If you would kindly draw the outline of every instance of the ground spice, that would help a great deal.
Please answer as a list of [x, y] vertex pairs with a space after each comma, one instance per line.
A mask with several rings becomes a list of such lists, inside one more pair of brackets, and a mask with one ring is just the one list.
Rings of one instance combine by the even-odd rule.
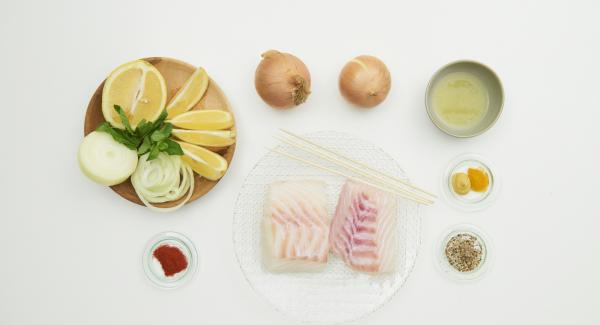
[[184, 270], [188, 267], [188, 262], [186, 257], [179, 248], [173, 246], [167, 245], [163, 245], [154, 250], [153, 255], [159, 262], [161, 265], [166, 277], [172, 276]]
[[481, 263], [483, 255], [483, 248], [478, 238], [472, 235], [463, 233], [454, 236], [449, 240], [446, 246], [445, 253], [449, 263], [457, 270], [461, 272], [469, 272], [475, 270]]

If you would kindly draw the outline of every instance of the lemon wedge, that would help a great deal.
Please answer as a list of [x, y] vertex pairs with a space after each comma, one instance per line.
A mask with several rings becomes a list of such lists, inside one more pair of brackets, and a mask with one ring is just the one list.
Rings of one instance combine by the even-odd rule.
[[178, 141], [185, 155], [180, 158], [185, 162], [188, 163], [193, 170], [200, 175], [210, 180], [216, 181], [224, 175], [228, 167], [228, 163], [223, 157], [216, 153], [196, 145]]
[[115, 69], [106, 80], [103, 88], [102, 99], [102, 112], [105, 119], [114, 127], [124, 129], [124, 127], [118, 114], [114, 109], [114, 105], [119, 105], [125, 112], [129, 120], [131, 125], [134, 129], [141, 120], [152, 121], [157, 119], [165, 107], [167, 98], [167, 93], [165, 80], [158, 70], [151, 64], [142, 60], [136, 60], [122, 65]]
[[201, 100], [209, 84], [209, 79], [205, 70], [199, 67], [195, 71], [178, 91], [167, 106], [168, 118], [171, 118], [188, 111]]
[[226, 111], [210, 109], [203, 110], [194, 110], [176, 116], [168, 121], [178, 128], [198, 130], [218, 130], [227, 129], [233, 126], [234, 123], [232, 114]]
[[236, 134], [234, 130], [189, 130], [173, 129], [171, 133], [179, 139], [188, 143], [204, 146], [211, 147], [221, 147], [228, 146], [235, 143], [235, 138]]

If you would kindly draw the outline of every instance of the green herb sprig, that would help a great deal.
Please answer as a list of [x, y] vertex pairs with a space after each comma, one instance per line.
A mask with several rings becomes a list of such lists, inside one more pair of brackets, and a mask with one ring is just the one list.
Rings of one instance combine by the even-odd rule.
[[183, 155], [183, 151], [178, 143], [170, 139], [171, 133], [173, 128], [172, 124], [165, 122], [167, 115], [166, 109], [161, 113], [157, 120], [153, 122], [149, 122], [143, 119], [137, 126], [134, 131], [123, 109], [118, 105], [114, 105], [114, 109], [118, 114], [125, 129], [119, 129], [112, 126], [107, 122], [104, 122], [95, 129], [98, 131], [109, 133], [115, 141], [121, 143], [131, 149], [136, 150], [139, 156], [149, 153], [147, 160], [152, 160], [158, 157], [160, 152], [164, 152], [170, 155]]

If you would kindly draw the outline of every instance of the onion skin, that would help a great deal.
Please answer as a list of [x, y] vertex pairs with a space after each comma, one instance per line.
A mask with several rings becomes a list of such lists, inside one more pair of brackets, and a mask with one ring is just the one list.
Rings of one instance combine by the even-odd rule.
[[297, 106], [305, 102], [310, 93], [311, 83], [310, 73], [304, 63], [294, 55], [273, 50], [270, 50], [262, 54], [262, 59], [257, 68], [255, 74], [255, 84], [256, 90], [260, 97], [268, 104], [274, 108], [281, 109], [285, 109]]
[[339, 77], [339, 85], [340, 91], [343, 97], [350, 102], [360, 107], [367, 108], [373, 107], [381, 103], [387, 96], [391, 87], [391, 76], [389, 70], [383, 62], [374, 56], [366, 55], [361, 55], [348, 62], [343, 68]]

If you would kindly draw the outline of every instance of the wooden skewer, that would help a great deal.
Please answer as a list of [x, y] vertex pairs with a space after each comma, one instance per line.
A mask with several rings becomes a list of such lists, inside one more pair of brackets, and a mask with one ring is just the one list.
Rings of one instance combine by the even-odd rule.
[[384, 187], [366, 180], [357, 178], [353, 176], [347, 174], [334, 169], [329, 168], [308, 160], [296, 156], [277, 149], [269, 148], [269, 150], [292, 159], [303, 163], [308, 165], [325, 171], [334, 174], [345, 177], [353, 181], [362, 183], [384, 191], [392, 193], [407, 199], [421, 204], [430, 205], [434, 202], [433, 201], [416, 196], [414, 193], [408, 192], [402, 192], [395, 189], [394, 188]]
[[[299, 148], [314, 154], [315, 149], [321, 151], [321, 156], [325, 155], [329, 158], [337, 160], [339, 164], [341, 164], [345, 167], [359, 173], [366, 174], [364, 171], [365, 169], [371, 172], [367, 177], [373, 177], [382, 180], [386, 180], [405, 185], [414, 190], [430, 196], [434, 198], [438, 197], [436, 195], [419, 188], [407, 182], [385, 173], [379, 171], [369, 166], [346, 157], [321, 146], [314, 142], [286, 130], [280, 129], [283, 132], [313, 147], [313, 149]], [[290, 143], [290, 141], [284, 141], [289, 144], [298, 147], [297, 143]]]
[[414, 185], [390, 175], [379, 171], [365, 164], [358, 162], [334, 152], [298, 135], [286, 130], [280, 129], [283, 132], [301, 141], [305, 144], [312, 146], [312, 149], [307, 148], [306, 146], [288, 139], [280, 137], [278, 139], [293, 146], [308, 152], [322, 157], [323, 159], [330, 160], [361, 175], [365, 177], [376, 178], [380, 182], [390, 186], [395, 186], [391, 183], [402, 186], [407, 186], [413, 190], [429, 196], [434, 199], [438, 197], [434, 194], [419, 188]]
[[429, 197], [424, 196], [421, 194], [411, 190], [407, 188], [380, 178], [375, 175], [370, 174], [361, 169], [355, 167], [336, 157], [331, 157], [323, 154], [311, 148], [303, 147], [303, 144], [295, 143], [289, 139], [281, 138], [276, 136], [275, 138], [294, 147], [315, 155], [327, 161], [332, 162], [340, 166], [344, 167], [353, 171], [362, 176], [367, 178], [371, 180], [375, 178], [377, 183], [384, 187], [389, 187], [401, 192], [404, 192], [408, 194], [412, 194], [417, 197], [421, 197], [427, 200], [432, 201]]
[[[379, 187], [384, 188], [391, 188], [397, 192], [401, 192], [411, 196], [420, 198], [426, 201], [433, 203], [433, 200], [428, 197], [424, 196], [419, 193], [417, 193], [406, 188], [400, 187], [395, 184], [390, 184], [389, 182], [378, 180], [375, 184], [379, 183]], [[356, 173], [370, 180], [369, 184], [374, 184], [374, 182], [371, 182], [372, 177], [373, 176], [360, 170], [355, 170]], [[318, 155], [318, 153], [307, 150], [308, 152], [316, 155], [320, 157], [325, 160], [336, 163], [340, 164], [341, 162], [336, 159], [332, 159], [323, 157]], [[278, 138], [280, 140], [285, 143], [291, 144], [293, 146], [305, 150], [307, 149], [301, 148], [286, 139], [282, 139]], [[348, 169], [353, 169], [352, 167]]]

